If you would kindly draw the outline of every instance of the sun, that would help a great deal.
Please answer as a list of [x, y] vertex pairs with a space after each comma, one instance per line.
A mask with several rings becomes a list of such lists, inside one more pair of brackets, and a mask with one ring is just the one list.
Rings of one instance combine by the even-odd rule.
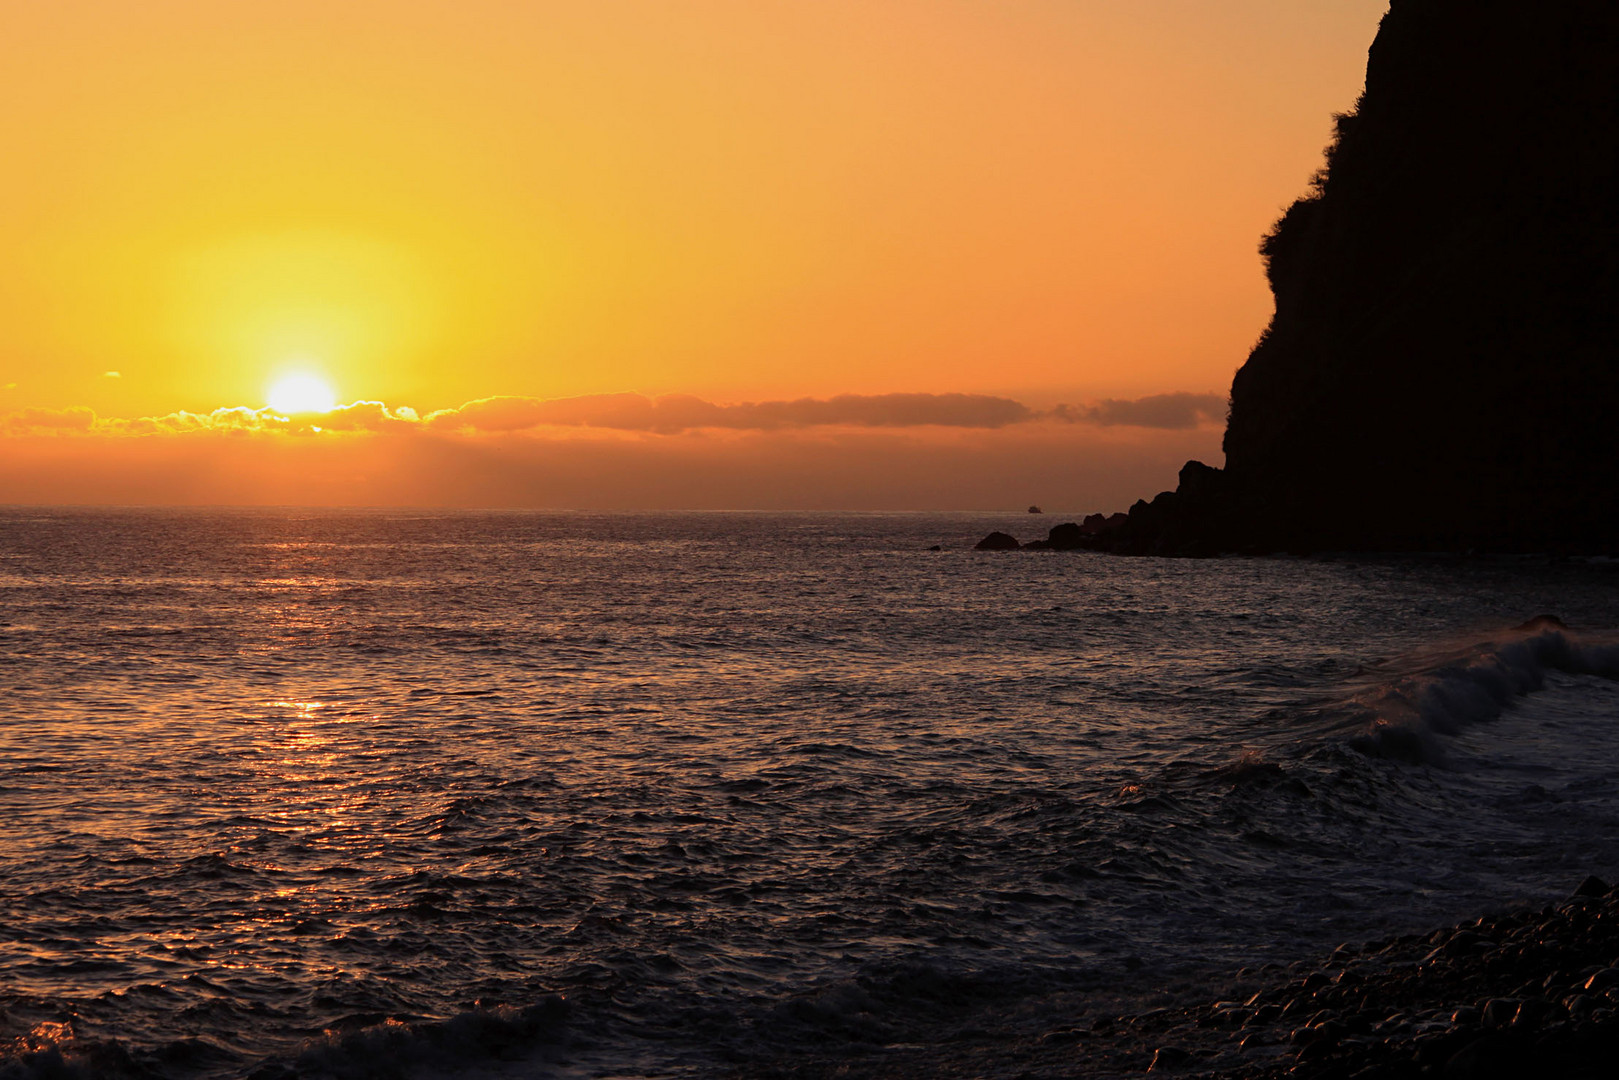
[[283, 414], [328, 413], [337, 407], [336, 396], [330, 385], [320, 377], [306, 373], [294, 373], [282, 377], [273, 384], [267, 395], [268, 405], [277, 412]]

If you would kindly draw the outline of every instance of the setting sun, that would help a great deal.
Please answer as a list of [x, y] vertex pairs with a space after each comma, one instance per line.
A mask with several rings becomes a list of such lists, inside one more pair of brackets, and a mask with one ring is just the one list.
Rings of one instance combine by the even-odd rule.
[[268, 403], [272, 409], [285, 414], [324, 413], [332, 411], [337, 405], [335, 392], [325, 380], [307, 373], [298, 373], [282, 377], [272, 386], [267, 396]]

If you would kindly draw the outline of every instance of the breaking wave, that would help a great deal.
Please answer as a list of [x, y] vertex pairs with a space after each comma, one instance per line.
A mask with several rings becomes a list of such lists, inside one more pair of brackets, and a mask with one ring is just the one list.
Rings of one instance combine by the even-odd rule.
[[1619, 643], [1577, 634], [1555, 616], [1541, 615], [1479, 645], [1418, 651], [1389, 666], [1395, 669], [1370, 688], [1360, 689], [1345, 707], [1350, 724], [1361, 729], [1351, 737], [1351, 745], [1368, 756], [1439, 765], [1446, 760], [1444, 738], [1497, 718], [1518, 699], [1542, 689], [1551, 672], [1619, 679]]

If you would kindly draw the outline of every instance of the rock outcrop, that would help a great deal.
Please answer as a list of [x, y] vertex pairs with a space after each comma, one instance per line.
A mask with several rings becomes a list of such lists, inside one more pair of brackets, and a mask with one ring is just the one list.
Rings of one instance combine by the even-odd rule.
[[1019, 549], [1020, 545], [1016, 538], [1004, 532], [996, 531], [990, 533], [975, 545], [975, 550], [986, 551], [996, 551], [1015, 550]]
[[1619, 547], [1619, 48], [1619, 4], [1604, 0], [1527, 4], [1517, 0], [1393, 0], [1369, 55], [1365, 93], [1352, 111], [1340, 116], [1325, 167], [1260, 245], [1275, 299], [1275, 316], [1233, 382], [1223, 471], [1189, 462], [1178, 489], [1132, 507], [1127, 525], [1105, 529], [1091, 546], [1120, 551], [1176, 553], [1339, 549], [1608, 551]]

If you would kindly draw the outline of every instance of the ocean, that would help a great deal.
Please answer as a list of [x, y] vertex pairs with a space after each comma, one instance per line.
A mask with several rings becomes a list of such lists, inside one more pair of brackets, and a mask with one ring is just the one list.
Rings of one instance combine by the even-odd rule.
[[1619, 564], [1574, 560], [1393, 557], [1173, 560], [1052, 552], [975, 553], [972, 542], [996, 528], [1030, 539], [1061, 518], [982, 514], [648, 514], [0, 508], [0, 1077], [378, 1077], [1017, 1076], [1044, 1034], [1120, 1006], [1143, 1007], [1329, 949], [1565, 893], [1585, 875], [1619, 872]]

